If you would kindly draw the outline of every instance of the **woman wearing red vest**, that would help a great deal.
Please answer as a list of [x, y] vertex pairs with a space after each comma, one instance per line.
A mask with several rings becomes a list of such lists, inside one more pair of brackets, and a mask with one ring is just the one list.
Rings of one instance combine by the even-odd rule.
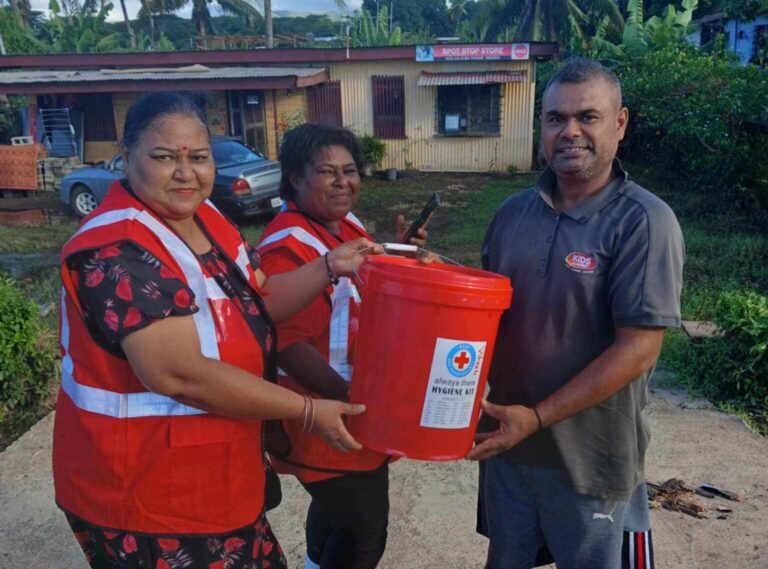
[[[352, 212], [360, 191], [360, 171], [364, 160], [360, 143], [348, 129], [305, 123], [286, 134], [280, 152], [282, 170], [281, 195], [285, 202], [284, 210], [267, 227], [258, 246], [266, 274], [281, 274], [315, 262], [329, 250], [362, 237], [372, 239]], [[283, 422], [290, 442], [282, 451], [273, 450], [274, 465], [278, 471], [295, 474], [312, 498], [306, 522], [307, 569], [372, 569], [378, 564], [386, 545], [389, 503], [388, 494], [388, 456], [367, 449], [354, 453], [342, 452], [292, 424]], [[360, 298], [352, 277], [333, 281], [323, 296], [316, 298], [306, 309], [279, 325], [279, 383], [301, 394], [343, 400], [347, 399], [352, 373], [352, 359]], [[422, 228], [412, 242], [423, 246], [426, 233]], [[404, 234], [404, 219], [400, 215], [397, 225], [398, 239]]]
[[58, 398], [53, 451], [56, 498], [93, 568], [285, 568], [285, 559], [265, 517], [265, 464], [262, 448], [262, 419], [284, 419], [318, 436], [342, 452], [361, 448], [345, 429], [341, 415], [363, 412], [362, 406], [306, 397], [262, 379], [274, 369], [274, 324], [302, 310], [336, 278], [354, 272], [366, 248], [381, 253], [381, 247], [364, 238], [343, 245], [294, 272], [267, 278], [259, 269], [259, 256], [208, 200], [216, 171], [203, 115], [190, 97], [172, 93], [154, 93], [143, 97], [128, 111], [121, 145], [127, 179], [113, 185], [102, 204], [87, 217], [63, 250], [61, 275], [63, 283], [61, 322], [62, 384]]

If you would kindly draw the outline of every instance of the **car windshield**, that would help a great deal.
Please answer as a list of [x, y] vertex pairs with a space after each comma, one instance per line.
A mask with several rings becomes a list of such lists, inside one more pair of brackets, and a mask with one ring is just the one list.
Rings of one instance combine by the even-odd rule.
[[221, 141], [213, 144], [212, 148], [214, 160], [217, 168], [222, 168], [252, 162], [265, 161], [264, 157], [238, 142], [234, 141]]

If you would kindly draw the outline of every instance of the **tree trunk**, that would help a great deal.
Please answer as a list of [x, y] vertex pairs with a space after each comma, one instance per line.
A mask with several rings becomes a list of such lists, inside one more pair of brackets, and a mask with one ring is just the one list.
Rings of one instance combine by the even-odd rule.
[[129, 38], [129, 42], [131, 49], [136, 49], [137, 45], [136, 41], [136, 37], [130, 22], [125, 3], [125, 0], [120, 0], [121, 7], [123, 14], [125, 22], [126, 28]]
[[18, 14], [21, 22], [23, 26], [28, 27], [28, 23], [26, 19], [24, 11], [18, 0], [9, 0], [10, 7], [14, 13]]
[[273, 26], [272, 15], [271, 0], [264, 0], [264, 8], [265, 30], [265, 48], [273, 48]]
[[146, 12], [149, 23], [150, 31], [150, 46], [154, 48], [155, 35], [154, 18], [148, 0], [142, 0], [141, 2], [145, 12]]

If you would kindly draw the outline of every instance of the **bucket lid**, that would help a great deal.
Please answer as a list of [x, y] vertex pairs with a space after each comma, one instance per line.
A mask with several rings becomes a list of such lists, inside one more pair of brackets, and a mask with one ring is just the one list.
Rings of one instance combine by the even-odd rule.
[[435, 302], [446, 302], [463, 306], [504, 309], [510, 306], [512, 294], [512, 287], [508, 277], [487, 271], [437, 262], [426, 264], [420, 261], [397, 256], [379, 255], [367, 257], [360, 269], [360, 276], [364, 288], [371, 287], [393, 294]]

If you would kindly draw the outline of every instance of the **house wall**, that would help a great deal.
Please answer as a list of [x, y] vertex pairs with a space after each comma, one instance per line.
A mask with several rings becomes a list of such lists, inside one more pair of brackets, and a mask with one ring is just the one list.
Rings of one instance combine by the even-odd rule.
[[228, 113], [228, 105], [225, 91], [212, 91], [206, 93], [206, 110], [209, 128], [211, 135], [219, 135], [224, 136], [229, 134]]
[[[505, 171], [510, 164], [521, 170], [531, 170], [532, 160], [534, 96], [535, 92], [535, 61], [513, 61], [425, 63], [413, 61], [370, 61], [335, 63], [330, 65], [331, 80], [341, 80], [343, 123], [358, 134], [373, 134], [372, 88], [371, 77], [375, 75], [403, 75], [405, 85], [405, 140], [385, 140], [388, 155], [382, 166], [402, 169], [408, 167], [426, 171]], [[499, 136], [470, 137], [442, 136], [437, 134], [436, 115], [437, 87], [418, 87], [417, 82], [421, 71], [440, 72], [478, 72], [496, 70], [527, 71], [527, 81], [523, 83], [509, 83], [502, 86]]]
[[266, 96], [265, 119], [267, 134], [268, 158], [277, 160], [279, 146], [286, 131], [308, 120], [308, 110], [307, 93], [305, 89], [287, 90], [286, 89], [264, 91]]
[[118, 140], [121, 140], [123, 136], [123, 129], [128, 109], [140, 95], [140, 93], [113, 93], [113, 106], [115, 114], [115, 124]]
[[108, 161], [118, 152], [118, 146], [117, 142], [101, 141], [84, 141], [83, 158], [84, 162], [89, 163], [96, 163], [104, 161]]
[[[768, 25], [768, 15], [763, 15], [749, 22], [741, 22], [734, 20], [728, 20], [723, 23], [723, 27], [724, 31], [727, 35], [727, 48], [737, 54], [742, 65], [748, 64], [753, 55], [754, 45], [755, 30], [757, 26]], [[701, 30], [697, 29], [686, 36], [686, 40], [690, 43], [697, 46], [701, 46]]]
[[729, 20], [724, 25], [725, 29], [728, 34], [728, 48], [735, 52], [739, 57], [741, 63], [745, 65], [749, 62], [753, 54], [755, 28], [759, 25], [768, 25], [768, 15], [763, 15], [750, 22], [739, 22], [735, 20]]

